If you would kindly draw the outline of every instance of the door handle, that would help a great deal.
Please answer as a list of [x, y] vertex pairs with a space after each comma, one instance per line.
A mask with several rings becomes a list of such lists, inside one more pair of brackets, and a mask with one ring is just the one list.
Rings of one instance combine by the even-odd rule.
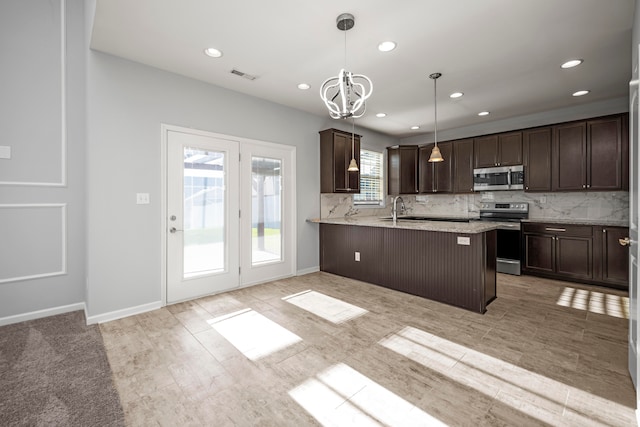
[[183, 231], [185, 230], [180, 230], [174, 227], [171, 227], [169, 230], [170, 233], [175, 233], [179, 231]]
[[623, 238], [619, 239], [619, 244], [623, 246], [628, 246], [632, 244], [632, 240], [628, 237]]

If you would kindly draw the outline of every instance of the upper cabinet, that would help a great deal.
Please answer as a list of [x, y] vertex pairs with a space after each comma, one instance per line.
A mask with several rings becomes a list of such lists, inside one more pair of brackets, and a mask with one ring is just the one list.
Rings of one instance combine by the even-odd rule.
[[623, 116], [617, 115], [593, 120], [577, 122], [554, 126], [553, 130], [552, 171], [552, 191], [590, 190], [599, 191], [627, 189], [628, 171], [625, 164], [627, 160], [627, 147], [626, 128], [626, 121]]
[[435, 144], [429, 144], [419, 148], [419, 162], [418, 169], [419, 173], [418, 188], [420, 193], [449, 192], [453, 192], [453, 167], [454, 163], [453, 150], [453, 142], [446, 142], [437, 144], [445, 161], [431, 163], [427, 161]]
[[525, 185], [525, 191], [551, 191], [551, 160], [552, 138], [552, 127], [545, 127], [523, 131], [523, 158]]
[[522, 165], [522, 132], [518, 131], [475, 138], [474, 143], [474, 168], [480, 168], [501, 166]]
[[[334, 129], [328, 129], [320, 132], [320, 151], [321, 193], [360, 193], [360, 176], [359, 171], [348, 172], [348, 167], [353, 155], [355, 158], [356, 162], [360, 167], [360, 135], [353, 134]], [[352, 142], [353, 144], [353, 154], [352, 153]]]
[[454, 176], [453, 193], [468, 193], [473, 192], [473, 179], [474, 157], [474, 143], [473, 139], [457, 140], [453, 144], [453, 156], [454, 162], [453, 169]]
[[388, 195], [409, 194], [414, 194], [418, 192], [418, 147], [414, 145], [410, 146], [407, 145], [403, 146], [396, 146], [387, 148], [388, 174]]

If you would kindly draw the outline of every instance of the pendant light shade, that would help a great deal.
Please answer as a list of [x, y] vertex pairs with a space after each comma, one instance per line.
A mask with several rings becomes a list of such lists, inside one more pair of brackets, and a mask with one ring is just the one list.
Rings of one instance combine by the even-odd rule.
[[444, 160], [437, 144], [437, 101], [436, 82], [439, 77], [441, 77], [441, 73], [434, 73], [429, 76], [433, 80], [434, 84], [434, 122], [435, 126], [434, 135], [434, 140], [435, 144], [433, 148], [428, 162], [440, 162], [444, 161]]
[[348, 167], [348, 171], [351, 172], [355, 172], [359, 171], [355, 158], [352, 158]]
[[430, 157], [428, 160], [430, 162], [440, 162], [444, 161], [444, 159], [439, 149], [436, 144], [432, 150]]

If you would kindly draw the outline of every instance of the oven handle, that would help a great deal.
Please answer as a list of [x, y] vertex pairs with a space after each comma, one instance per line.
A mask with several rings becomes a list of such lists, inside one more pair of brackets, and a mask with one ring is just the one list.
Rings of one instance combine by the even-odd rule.
[[567, 230], [564, 228], [556, 228], [546, 227], [545, 230], [548, 231], [564, 232]]

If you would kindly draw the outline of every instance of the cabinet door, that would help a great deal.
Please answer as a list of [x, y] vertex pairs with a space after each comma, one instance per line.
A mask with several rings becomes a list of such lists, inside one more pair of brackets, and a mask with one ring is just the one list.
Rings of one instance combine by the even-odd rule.
[[441, 162], [435, 163], [435, 191], [440, 192], [453, 192], [453, 142], [444, 142], [437, 144], [445, 161]]
[[578, 122], [554, 127], [554, 132], [552, 145], [553, 149], [552, 164], [552, 191], [579, 190], [586, 189], [586, 159], [587, 155], [586, 138], [586, 122]]
[[551, 191], [551, 153], [552, 131], [550, 127], [536, 129], [528, 130], [523, 132], [523, 157], [525, 184], [525, 191]]
[[551, 235], [544, 235], [525, 233], [524, 238], [525, 253], [524, 260], [523, 270], [552, 273], [555, 271], [555, 238]]
[[617, 285], [617, 287], [627, 288], [629, 279], [629, 259], [628, 246], [621, 246], [618, 240], [629, 236], [629, 230], [625, 227], [603, 227], [602, 232], [603, 237], [602, 242], [602, 281], [609, 284]]
[[589, 237], [576, 237], [559, 235], [555, 237], [556, 243], [556, 272], [565, 276], [577, 279], [593, 279], [593, 269], [592, 265], [593, 259], [593, 250], [592, 245], [593, 239]]
[[499, 145], [498, 166], [503, 166], [522, 165], [523, 161], [522, 156], [522, 132], [512, 132], [508, 133], [500, 134], [498, 136]]
[[400, 146], [398, 147], [392, 147], [388, 148], [388, 194], [392, 195], [397, 194], [415, 194], [418, 190], [418, 172], [417, 168], [418, 162], [418, 146]]
[[491, 135], [474, 139], [474, 167], [476, 168], [493, 167], [498, 165], [498, 156], [499, 148], [497, 135]]
[[352, 156], [354, 156], [358, 165], [360, 165], [359, 157], [360, 151], [360, 145], [359, 138], [354, 138], [353, 143], [353, 155], [352, 152], [352, 140], [351, 135], [347, 135], [339, 133], [334, 133], [334, 147], [333, 152], [334, 156], [333, 160], [334, 166], [334, 180], [335, 192], [340, 192], [359, 193], [359, 172], [350, 172], [347, 170]]
[[359, 171], [352, 172], [348, 172], [348, 166], [352, 157], [352, 137], [353, 139], [353, 154], [358, 165], [360, 165], [360, 136], [347, 133], [334, 129], [328, 129], [320, 132], [320, 171], [321, 193], [359, 193], [360, 181], [360, 176]]
[[454, 163], [453, 167], [454, 171], [454, 182], [453, 191], [456, 193], [466, 193], [473, 192], [473, 169], [474, 165], [473, 150], [473, 139], [453, 141], [453, 153]]
[[419, 162], [418, 166], [419, 172], [419, 193], [431, 193], [436, 191], [436, 184], [435, 177], [436, 163], [432, 163], [428, 162], [432, 150], [435, 144], [429, 144], [419, 148]]
[[615, 117], [589, 121], [587, 123], [588, 158], [587, 169], [588, 180], [587, 181], [587, 188], [591, 190], [617, 190], [622, 189], [622, 117]]

